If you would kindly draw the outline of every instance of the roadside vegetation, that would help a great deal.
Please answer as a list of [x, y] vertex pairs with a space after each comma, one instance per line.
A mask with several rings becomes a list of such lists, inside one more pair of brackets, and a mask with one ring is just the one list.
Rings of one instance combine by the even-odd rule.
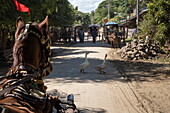
[[[140, 29], [140, 34], [139, 32], [140, 37], [145, 38], [146, 34], [147, 35], [152, 39], [156, 41], [161, 45], [163, 45], [169, 43], [170, 37], [170, 32], [169, 34], [170, 28], [170, 12], [169, 14], [170, 6], [170, 1], [168, 0], [142, 0], [139, 7], [147, 6], [148, 12], [144, 17], [144, 18], [140, 23], [140, 24], [138, 28]], [[136, 6], [136, 0], [109, 0], [110, 2], [110, 21], [113, 21], [119, 23], [121, 19], [128, 19], [129, 16], [132, 11]], [[99, 23], [103, 24], [103, 20], [108, 18], [108, 0], [105, 0], [101, 3], [100, 3], [97, 9], [91, 13], [91, 18], [93, 18], [93, 23]]]
[[30, 15], [26, 12], [21, 12], [17, 10], [13, 0], [0, 0], [0, 8], [1, 6], [0, 15], [1, 13], [0, 20], [0, 51], [6, 48], [7, 40], [9, 40], [13, 41], [14, 39], [15, 24], [16, 18], [20, 16], [22, 17], [24, 21], [28, 22], [29, 21], [33, 22], [35, 21], [39, 22], [43, 20], [46, 16], [47, 14], [49, 17], [49, 26], [53, 26], [60, 27], [65, 25], [69, 25], [82, 24], [87, 26], [90, 22], [90, 17], [88, 13], [84, 13], [80, 11], [78, 11], [78, 7], [75, 7], [66, 0], [25, 0], [27, 1], [18, 0], [19, 3], [23, 4], [27, 7], [30, 8]]
[[[79, 7], [78, 6], [74, 6], [68, 2], [68, 0], [28, 0], [24, 1], [20, 0], [17, 1], [25, 5], [30, 8], [31, 11], [30, 14], [21, 12], [17, 10], [13, 0], [0, 0], [1, 4], [0, 5], [1, 8], [0, 13], [1, 14], [0, 21], [0, 36], [1, 44], [0, 48], [4, 48], [6, 45], [5, 41], [6, 42], [7, 42], [6, 38], [7, 36], [9, 40], [13, 40], [13, 38], [15, 27], [15, 22], [17, 17], [20, 16], [26, 21], [38, 21], [38, 22], [42, 21], [45, 17], [47, 14], [49, 17], [49, 25], [52, 26], [60, 27], [66, 25], [72, 25], [81, 24], [87, 28], [89, 24], [97, 24], [103, 25], [103, 20], [108, 18], [108, 0], [104, 0], [99, 4], [98, 8], [90, 13], [86, 13], [79, 11]], [[140, 25], [138, 27], [140, 31], [139, 34], [140, 39], [141, 38], [145, 38], [147, 35], [151, 39], [155, 41], [160, 45], [166, 47], [170, 42], [170, 12], [169, 14], [170, 6], [170, 1], [168, 0], [142, 0], [140, 3], [140, 7], [147, 6], [148, 12], [144, 17], [142, 21], [140, 21]], [[110, 14], [110, 21], [113, 21], [119, 23], [121, 19], [128, 19], [133, 10], [136, 6], [136, 0], [109, 0]]]

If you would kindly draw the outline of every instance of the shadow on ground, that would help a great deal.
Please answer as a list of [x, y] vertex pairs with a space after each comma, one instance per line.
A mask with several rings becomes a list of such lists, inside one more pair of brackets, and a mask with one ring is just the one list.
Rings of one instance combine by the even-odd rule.
[[[74, 49], [74, 47], [80, 47], [76, 45], [72, 46], [73, 49], [67, 48], [60, 52], [57, 51], [57, 49], [53, 50], [57, 53], [52, 56], [55, 57], [52, 62], [53, 62], [54, 71], [52, 72], [50, 76], [47, 77], [46, 82], [50, 81], [50, 79], [57, 79], [58, 82], [69, 83], [75, 82], [79, 83], [96, 82], [105, 82], [114, 81], [112, 80], [123, 82], [127, 82], [126, 78], [130, 78], [130, 81], [135, 81], [137, 80], [141, 82], [144, 81], [149, 81], [151, 80], [146, 78], [152, 78], [152, 80], [164, 80], [168, 77], [170, 76], [170, 71], [168, 67], [170, 67], [170, 64], [163, 64], [147, 62], [137, 61], [117, 60], [116, 59], [112, 60], [107, 60], [106, 65], [107, 63], [107, 68], [105, 69], [106, 73], [107, 74], [99, 74], [99, 73], [95, 68], [98, 64], [102, 64], [103, 60], [92, 58], [94, 59], [88, 59], [90, 63], [90, 65], [85, 71], [87, 72], [84, 74], [80, 73], [79, 70], [79, 66], [83, 61], [84, 63], [84, 58], [76, 57], [78, 58], [70, 58], [72, 57], [64, 58], [56, 58], [56, 56], [66, 56], [70, 55], [83, 54], [87, 52], [95, 53], [95, 51], [86, 51], [74, 52], [79, 49]], [[163, 68], [165, 69], [163, 71], [162, 67]], [[167, 67], [166, 69], [163, 67]]]
[[117, 65], [117, 70], [118, 68], [119, 74], [120, 72], [123, 76], [131, 78], [130, 79], [130, 81], [136, 81], [141, 82], [146, 81], [144, 82], [148, 81], [149, 82], [157, 80], [168, 80], [166, 79], [170, 77], [170, 64], [158, 63], [147, 62], [139, 61], [135, 61], [119, 60], [112, 60], [114, 61], [110, 61]]
[[[102, 47], [102, 42], [100, 41], [96, 41], [96, 43], [94, 43], [91, 41], [85, 41], [84, 43], [78, 43], [80, 42], [75, 43], [73, 42], [69, 43], [65, 43], [61, 42], [57, 41], [59, 42], [55, 42], [53, 45], [53, 46], [62, 47], [67, 47], [71, 46], [78, 47], [82, 47], [81, 45], [83, 44], [83, 47], [99, 47], [99, 46]], [[108, 45], [106, 41], [105, 40], [103, 47], [111, 48], [111, 46], [109, 43]], [[76, 44], [76, 45], [75, 46], [75, 44]]]

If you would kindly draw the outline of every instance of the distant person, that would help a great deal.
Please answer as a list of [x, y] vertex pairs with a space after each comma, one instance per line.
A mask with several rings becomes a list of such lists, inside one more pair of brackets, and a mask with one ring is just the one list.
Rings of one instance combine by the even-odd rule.
[[91, 36], [90, 27], [88, 30], [87, 41]]
[[72, 32], [70, 27], [67, 32], [68, 37], [67, 35], [69, 42], [70, 44], [71, 42], [71, 38]]
[[67, 29], [65, 27], [63, 30], [62, 28], [62, 32], [61, 36], [62, 34], [62, 40], [63, 38], [64, 42], [67, 42]]
[[78, 35], [80, 43], [81, 41], [81, 28], [78, 29]]
[[93, 43], [97, 42], [96, 41], [97, 35], [98, 37], [97, 28], [96, 30], [93, 26], [91, 30], [91, 35], [93, 38]]
[[80, 28], [79, 33], [80, 43], [84, 43], [84, 32], [83, 28]]
[[75, 27], [74, 32], [74, 41], [76, 44], [77, 40], [77, 29]]

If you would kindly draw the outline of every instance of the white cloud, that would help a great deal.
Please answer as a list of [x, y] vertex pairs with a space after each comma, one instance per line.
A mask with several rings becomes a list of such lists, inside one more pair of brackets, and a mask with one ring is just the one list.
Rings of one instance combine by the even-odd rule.
[[89, 13], [97, 8], [98, 6], [103, 0], [68, 0], [74, 7], [77, 6], [78, 6], [78, 10], [83, 11], [81, 12]]

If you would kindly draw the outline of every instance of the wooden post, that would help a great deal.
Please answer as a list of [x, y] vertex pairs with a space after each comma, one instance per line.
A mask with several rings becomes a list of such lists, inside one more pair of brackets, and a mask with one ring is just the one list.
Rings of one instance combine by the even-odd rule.
[[[136, 8], [136, 18], [137, 16], [136, 20], [136, 24], [138, 29], [139, 21], [139, 0], [137, 0], [137, 1], [136, 5], [137, 3]], [[138, 30], [137, 28], [137, 32], [138, 34]]]

